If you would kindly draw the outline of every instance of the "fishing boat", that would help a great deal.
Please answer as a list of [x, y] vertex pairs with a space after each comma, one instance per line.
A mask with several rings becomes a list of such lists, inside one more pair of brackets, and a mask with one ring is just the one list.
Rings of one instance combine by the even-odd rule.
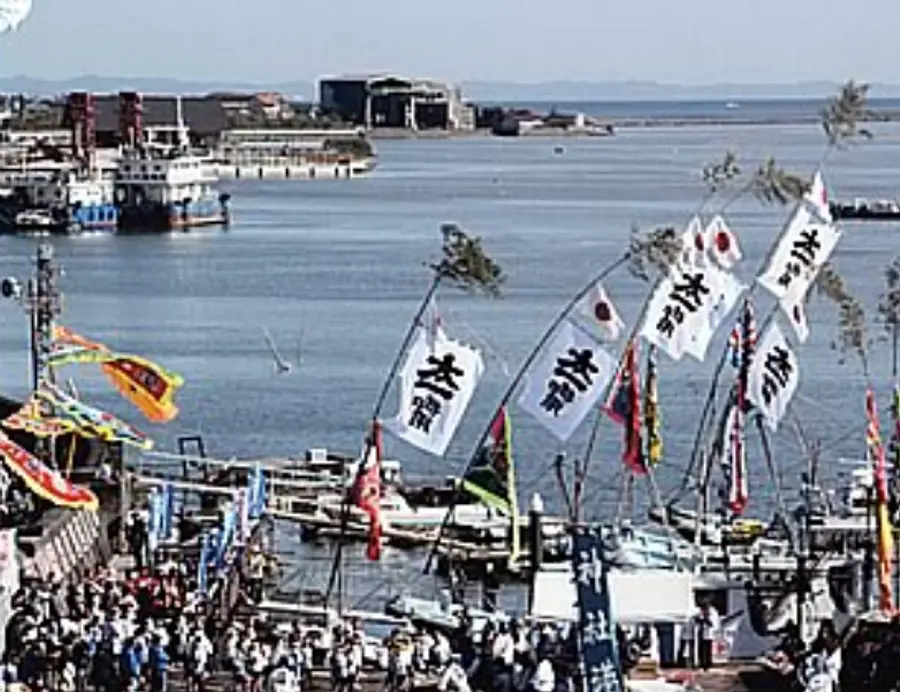
[[850, 203], [835, 202], [830, 205], [831, 213], [835, 219], [863, 221], [893, 221], [900, 220], [900, 199], [882, 199], [876, 200], [856, 199]]
[[[506, 528], [509, 523], [507, 519], [498, 516], [483, 504], [458, 503], [453, 506], [413, 506], [399, 491], [387, 490], [381, 497], [379, 505], [382, 520], [386, 525], [401, 528], [438, 528], [447, 520], [448, 510], [450, 514], [450, 522], [454, 524], [474, 524], [484, 527], [491, 524]], [[320, 512], [336, 521], [340, 519], [345, 499], [343, 495], [325, 495], [318, 498], [317, 508]], [[352, 517], [360, 521], [365, 521], [366, 514], [356, 506], [350, 508]]]
[[99, 171], [83, 171], [72, 165], [45, 161], [26, 164], [22, 167], [0, 169], [0, 185], [12, 191], [1, 208], [0, 221], [8, 231], [26, 233], [71, 234], [89, 231], [115, 231], [118, 223], [118, 210], [113, 201], [112, 181], [103, 178]]
[[217, 188], [218, 177], [214, 173], [209, 156], [203, 155], [191, 149], [188, 129], [184, 123], [180, 98], [177, 103], [176, 123], [172, 126], [144, 128], [139, 116], [140, 98], [137, 94], [122, 94], [121, 98], [127, 107], [123, 108], [123, 127], [129, 134], [131, 142], [122, 147], [115, 174], [114, 185], [115, 201], [120, 210], [119, 229], [123, 231], [168, 231], [202, 226], [227, 225], [230, 219], [228, 205], [230, 197], [227, 193], [220, 193]]

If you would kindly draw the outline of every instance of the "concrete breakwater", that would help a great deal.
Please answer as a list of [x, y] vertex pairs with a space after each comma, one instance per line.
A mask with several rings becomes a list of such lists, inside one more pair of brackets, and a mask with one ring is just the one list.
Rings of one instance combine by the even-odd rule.
[[375, 165], [374, 159], [355, 159], [329, 163], [314, 163], [306, 161], [287, 160], [276, 162], [271, 161], [259, 163], [250, 162], [218, 163], [213, 168], [214, 174], [220, 178], [233, 180], [244, 179], [343, 179], [357, 177], [371, 172]]
[[[605, 125], [609, 125], [613, 130], [626, 129], [671, 128], [746, 126], [783, 126], [816, 125], [820, 124], [820, 117], [816, 114], [802, 115], [760, 116], [750, 115], [744, 117], [733, 115], [725, 117], [719, 116], [619, 116], [611, 118], [597, 118]], [[423, 130], [417, 131], [398, 128], [376, 128], [365, 133], [371, 140], [402, 139], [423, 139], [476, 138], [497, 136], [492, 133], [490, 129], [464, 130]], [[574, 138], [608, 136], [593, 131], [559, 128], [541, 128], [534, 130], [523, 130], [517, 137], [570, 137]], [[900, 121], [900, 110], [879, 110], [874, 113], [869, 122], [889, 122]]]

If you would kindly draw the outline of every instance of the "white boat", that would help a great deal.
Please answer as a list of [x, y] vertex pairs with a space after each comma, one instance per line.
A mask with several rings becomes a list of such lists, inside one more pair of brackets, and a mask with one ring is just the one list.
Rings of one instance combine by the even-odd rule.
[[16, 212], [25, 212], [26, 224], [14, 224], [16, 231], [33, 231], [32, 214], [37, 210], [47, 211], [43, 216], [54, 220], [46, 226], [54, 232], [115, 230], [118, 222], [118, 211], [113, 200], [113, 183], [97, 169], [89, 171], [80, 170], [73, 163], [43, 160], [26, 162], [21, 165], [0, 168], [0, 186], [13, 190], [10, 202], [14, 210], [13, 219], [17, 218]]
[[[444, 523], [449, 508], [445, 506], [412, 506], [401, 493], [389, 489], [381, 498], [380, 503], [381, 518], [386, 525], [401, 528], [438, 528]], [[499, 525], [508, 526], [508, 520], [494, 513], [484, 505], [464, 503], [455, 505], [452, 512], [451, 523], [485, 526], [495, 523]], [[339, 519], [343, 510], [344, 495], [324, 495], [318, 498], [317, 509], [331, 519]], [[355, 506], [350, 509], [352, 518], [362, 521], [367, 521], [365, 513]]]
[[115, 200], [121, 212], [120, 229], [128, 231], [174, 230], [209, 225], [226, 225], [229, 221], [228, 203], [231, 197], [217, 190], [218, 177], [214, 172], [211, 157], [194, 152], [189, 145], [189, 134], [181, 116], [180, 98], [175, 126], [144, 128], [139, 122], [131, 126], [135, 139], [135, 144], [122, 148], [115, 175]]

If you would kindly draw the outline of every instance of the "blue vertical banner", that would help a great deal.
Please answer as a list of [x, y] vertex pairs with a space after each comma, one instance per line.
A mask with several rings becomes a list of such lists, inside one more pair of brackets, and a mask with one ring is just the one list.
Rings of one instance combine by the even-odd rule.
[[582, 668], [586, 681], [585, 692], [624, 692], [624, 687], [608, 584], [608, 566], [601, 559], [602, 550], [600, 536], [594, 531], [578, 527], [574, 536], [573, 567], [578, 609], [578, 639]]
[[174, 503], [175, 495], [173, 487], [171, 483], [167, 483], [163, 486], [162, 495], [162, 513], [161, 540], [169, 540], [172, 536], [174, 517]]
[[267, 499], [266, 496], [266, 486], [265, 475], [259, 463], [257, 463], [249, 479], [250, 497], [248, 512], [250, 519], [258, 519], [265, 511]]
[[202, 536], [200, 544], [200, 554], [198, 564], [198, 572], [197, 576], [198, 588], [198, 592], [203, 596], [207, 595], [208, 576], [208, 560], [211, 552], [210, 537], [208, 533]]
[[147, 500], [148, 515], [147, 528], [147, 535], [148, 545], [151, 555], [155, 550], [160, 539], [162, 522], [162, 506], [161, 501], [162, 497], [159, 491], [154, 487], [148, 495]]
[[220, 530], [215, 555], [215, 566], [218, 570], [224, 567], [225, 557], [227, 550], [234, 538], [238, 522], [238, 514], [239, 508], [232, 506], [226, 510]]

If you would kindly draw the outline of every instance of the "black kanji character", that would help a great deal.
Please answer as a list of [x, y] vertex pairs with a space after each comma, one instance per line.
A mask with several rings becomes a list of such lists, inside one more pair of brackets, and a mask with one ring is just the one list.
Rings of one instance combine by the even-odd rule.
[[455, 365], [455, 354], [447, 353], [440, 357], [431, 354], [425, 362], [434, 367], [421, 369], [416, 372], [417, 377], [414, 386], [418, 388], [426, 389], [438, 395], [446, 401], [450, 400], [459, 387], [454, 378], [460, 378], [464, 376], [464, 371]]
[[441, 401], [429, 394], [424, 396], [414, 396], [412, 400], [413, 409], [408, 424], [411, 427], [428, 434], [434, 418], [440, 414], [442, 407]]
[[677, 302], [686, 310], [692, 313], [699, 309], [703, 302], [703, 295], [710, 295], [710, 288], [704, 284], [705, 276], [703, 272], [698, 272], [692, 273], [682, 272], [682, 283], [675, 282], [672, 290], [669, 295], [670, 299]]
[[788, 382], [794, 369], [793, 365], [790, 360], [790, 354], [788, 350], [780, 346], [775, 346], [772, 350], [767, 353], [764, 366], [770, 375], [775, 378], [781, 387], [784, 387]]
[[766, 371], [763, 375], [761, 393], [766, 405], [770, 404], [777, 396], [782, 388], [789, 382], [794, 367], [790, 360], [790, 355], [788, 351], [780, 346], [775, 346], [766, 356], [764, 367]]
[[676, 326], [680, 325], [684, 322], [685, 314], [681, 307], [677, 305], [666, 305], [663, 310], [663, 314], [656, 326], [657, 330], [669, 338], [673, 337]]
[[599, 368], [593, 363], [593, 352], [589, 349], [582, 349], [570, 348], [567, 353], [569, 357], [561, 356], [557, 359], [557, 364], [553, 371], [554, 375], [565, 379], [580, 392], [584, 392], [593, 382], [592, 375], [599, 373]]
[[794, 258], [803, 263], [804, 266], [809, 267], [813, 262], [816, 256], [817, 252], [821, 247], [821, 243], [818, 237], [818, 229], [814, 228], [810, 228], [800, 232], [800, 238], [793, 243], [793, 247], [790, 254]]
[[568, 403], [574, 401], [575, 393], [571, 386], [566, 382], [550, 379], [547, 385], [547, 391], [540, 405], [544, 409], [555, 417], [558, 417]]

